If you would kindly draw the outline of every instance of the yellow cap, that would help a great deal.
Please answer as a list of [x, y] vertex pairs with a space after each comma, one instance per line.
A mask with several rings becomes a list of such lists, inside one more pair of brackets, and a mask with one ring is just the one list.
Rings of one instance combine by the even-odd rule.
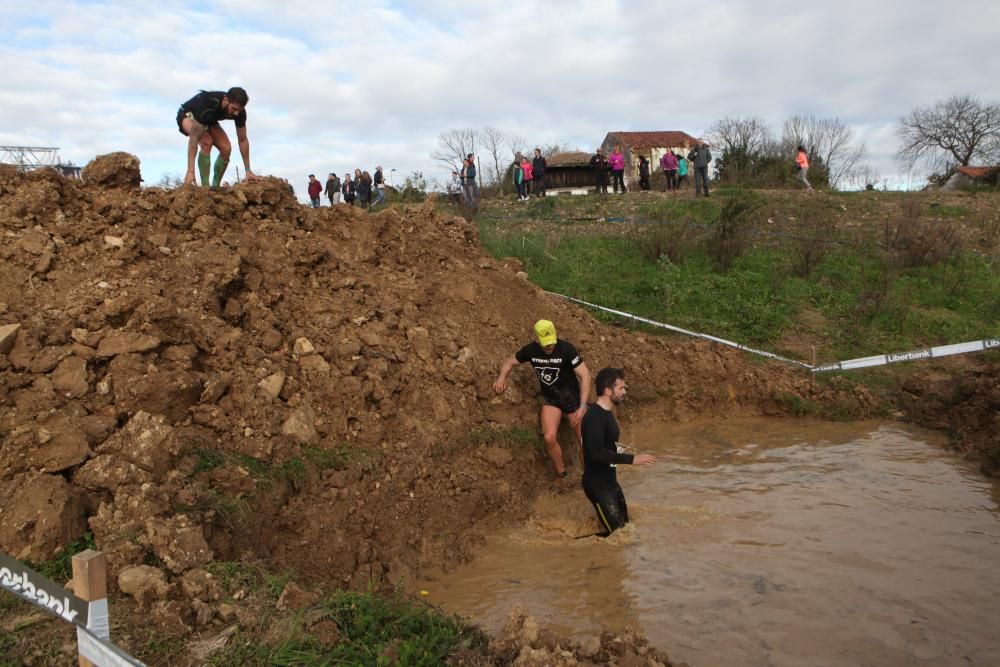
[[540, 320], [534, 324], [534, 330], [538, 340], [539, 344], [543, 347], [556, 344], [557, 340], [556, 330], [554, 324], [548, 320]]

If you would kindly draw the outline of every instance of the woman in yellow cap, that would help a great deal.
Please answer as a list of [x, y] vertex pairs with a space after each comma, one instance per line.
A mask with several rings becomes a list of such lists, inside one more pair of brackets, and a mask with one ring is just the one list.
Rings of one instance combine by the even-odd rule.
[[554, 324], [548, 320], [540, 320], [533, 326], [537, 340], [526, 345], [504, 361], [494, 385], [495, 392], [501, 393], [506, 389], [506, 378], [515, 365], [529, 362], [537, 374], [540, 385], [543, 401], [540, 413], [540, 422], [546, 447], [555, 469], [557, 481], [565, 478], [566, 472], [561, 449], [557, 439], [558, 426], [565, 415], [575, 432], [578, 443], [582, 444], [581, 423], [586, 410], [590, 384], [590, 375], [581, 355], [570, 342], [557, 338]]

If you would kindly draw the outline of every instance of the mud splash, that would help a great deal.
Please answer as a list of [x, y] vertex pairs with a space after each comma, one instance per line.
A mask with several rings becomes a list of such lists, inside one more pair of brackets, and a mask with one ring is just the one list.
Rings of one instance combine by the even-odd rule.
[[994, 566], [1000, 557], [1000, 488], [941, 448], [944, 439], [933, 433], [877, 423], [838, 425], [756, 419], [669, 427], [625, 428], [624, 436], [640, 450], [657, 453], [661, 465], [650, 470], [620, 469], [620, 476], [635, 522], [612, 540], [574, 539], [597, 528], [582, 492], [540, 498], [527, 527], [492, 537], [482, 557], [446, 576], [422, 583], [445, 609], [471, 616], [489, 629], [498, 627], [510, 607], [520, 605], [552, 628], [580, 637], [631, 626], [642, 630], [654, 646], [670, 647], [671, 657], [697, 664], [757, 665], [838, 664], [988, 664], [1000, 650], [1000, 640], [990, 628], [1000, 609], [1000, 575]]

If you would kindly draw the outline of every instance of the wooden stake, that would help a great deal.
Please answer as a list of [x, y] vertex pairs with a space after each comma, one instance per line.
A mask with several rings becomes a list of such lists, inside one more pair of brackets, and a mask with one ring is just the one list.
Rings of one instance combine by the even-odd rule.
[[[72, 563], [74, 594], [78, 597], [89, 602], [107, 598], [106, 575], [106, 558], [103, 553], [89, 549], [72, 557]], [[94, 663], [80, 655], [79, 660], [79, 667], [95, 667]]]

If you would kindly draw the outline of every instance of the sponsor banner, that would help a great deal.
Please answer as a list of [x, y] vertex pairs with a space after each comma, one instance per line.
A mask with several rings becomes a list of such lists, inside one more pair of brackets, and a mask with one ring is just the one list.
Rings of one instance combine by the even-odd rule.
[[959, 354], [963, 354], [991, 349], [1000, 349], [1000, 339], [987, 339], [983, 340], [966, 342], [903, 352], [849, 360], [814, 367], [811, 369], [814, 373], [838, 370], [849, 370], [867, 367], [885, 365], [901, 362], [942, 357]]
[[756, 349], [728, 340], [707, 334], [696, 332], [584, 301], [576, 298], [551, 292], [545, 293], [588, 307], [653, 326], [713, 342], [809, 370], [814, 373], [842, 370], [851, 370], [908, 361], [936, 358], [945, 356], [975, 352], [992, 349], [1000, 349], [1000, 339], [986, 339], [902, 352], [877, 355], [816, 366], [794, 360], [769, 352]]
[[51, 581], [12, 558], [4, 554], [0, 554], [0, 587], [69, 622], [81, 626], [86, 626], [89, 614], [89, 604], [68, 591], [61, 585]]

